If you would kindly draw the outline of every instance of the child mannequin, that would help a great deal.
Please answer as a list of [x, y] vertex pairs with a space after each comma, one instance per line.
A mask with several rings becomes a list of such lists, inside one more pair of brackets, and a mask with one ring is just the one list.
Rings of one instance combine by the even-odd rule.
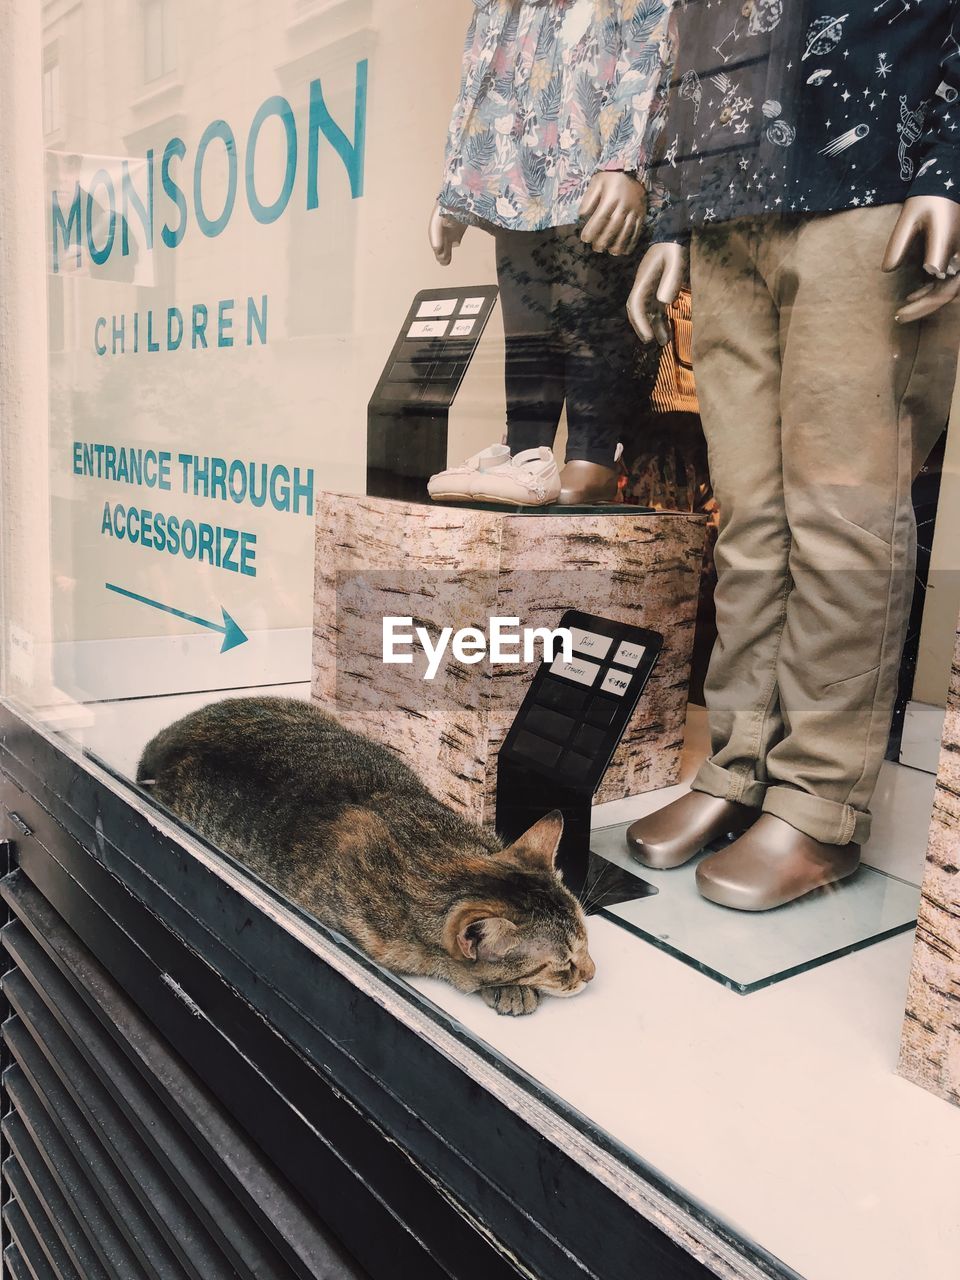
[[885, 752], [912, 589], [916, 540], [910, 483], [948, 420], [960, 345], [960, 150], [952, 106], [960, 95], [960, 1], [929, 0], [890, 17], [872, 0], [851, 0], [843, 19], [824, 13], [816, 0], [768, 10], [766, 25], [731, 22], [742, 6], [689, 2], [680, 26], [680, 87], [665, 135], [675, 139], [665, 169], [676, 192], [665, 241], [651, 249], [641, 264], [628, 310], [637, 333], [648, 342], [663, 328], [663, 309], [679, 292], [691, 247], [695, 370], [721, 523], [716, 555], [718, 639], [705, 689], [713, 747], [689, 794], [633, 825], [628, 836], [638, 859], [654, 867], [680, 866], [724, 834], [743, 834], [697, 866], [699, 891], [713, 901], [746, 911], [773, 908], [854, 873], [870, 829], [870, 805]]
[[444, 186], [430, 222], [430, 241], [438, 262], [448, 264], [468, 225], [477, 225], [494, 235], [506, 342], [507, 441], [512, 453], [553, 444], [562, 409], [566, 403], [568, 430], [567, 461], [561, 476], [561, 503], [574, 504], [613, 500], [617, 491], [616, 454], [635, 412], [632, 378], [637, 352], [635, 338], [623, 314], [637, 265], [647, 206], [644, 172], [666, 86], [660, 52], [669, 13], [669, 0], [637, 7], [618, 0], [477, 0], [467, 36], [460, 95], [454, 109], [447, 145]]

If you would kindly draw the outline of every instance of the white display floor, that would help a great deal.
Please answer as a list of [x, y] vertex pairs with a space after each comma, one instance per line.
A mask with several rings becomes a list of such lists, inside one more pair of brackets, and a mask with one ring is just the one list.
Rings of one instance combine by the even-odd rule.
[[[422, 993], [498, 1052], [661, 1172], [743, 1236], [759, 1243], [808, 1280], [924, 1280], [955, 1275], [960, 1251], [960, 1112], [895, 1075], [912, 940], [910, 931], [746, 995], [736, 993], [605, 918], [591, 920], [591, 950], [599, 973], [585, 993], [572, 1001], [546, 1000], [534, 1017], [501, 1019], [479, 1001], [432, 980], [415, 982]], [[913, 885], [920, 881], [933, 796], [933, 776], [887, 764], [875, 807], [879, 821], [866, 858], [870, 864]], [[72, 735], [117, 772], [132, 776], [139, 750], [156, 731], [187, 711], [225, 694], [194, 694], [89, 706], [93, 725]], [[594, 825], [605, 827], [630, 820], [680, 794], [681, 787], [601, 807]], [[695, 709], [689, 722], [685, 772], [688, 777], [705, 749], [703, 713]], [[307, 685], [283, 685], [268, 692], [307, 697]]]

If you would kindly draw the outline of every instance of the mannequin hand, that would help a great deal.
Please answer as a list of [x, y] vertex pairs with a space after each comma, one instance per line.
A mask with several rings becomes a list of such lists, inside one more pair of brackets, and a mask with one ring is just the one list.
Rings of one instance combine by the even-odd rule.
[[643, 229], [647, 205], [647, 194], [643, 183], [631, 174], [618, 171], [603, 171], [595, 173], [579, 209], [580, 220], [586, 222], [581, 231], [581, 241], [592, 246], [595, 252], [621, 256], [629, 255], [636, 246]]
[[430, 244], [439, 265], [448, 266], [452, 259], [454, 249], [460, 244], [467, 229], [466, 224], [460, 223], [444, 214], [438, 204], [434, 209], [430, 219], [429, 228]]
[[898, 324], [909, 324], [932, 315], [948, 303], [954, 301], [960, 294], [960, 274], [951, 274], [943, 281], [930, 282], [908, 295], [906, 302], [894, 316]]
[[643, 342], [649, 343], [655, 340], [662, 346], [668, 346], [671, 340], [671, 329], [665, 313], [667, 307], [675, 302], [688, 276], [689, 252], [685, 245], [674, 243], [660, 243], [652, 246], [644, 256], [638, 268], [634, 285], [627, 303], [627, 313], [633, 328]]
[[946, 197], [932, 196], [918, 196], [907, 199], [889, 242], [883, 264], [883, 271], [893, 271], [901, 265], [915, 239], [922, 236], [924, 245], [924, 271], [937, 279], [911, 293], [896, 316], [898, 323], [907, 324], [931, 315], [958, 296], [960, 289], [960, 205]]

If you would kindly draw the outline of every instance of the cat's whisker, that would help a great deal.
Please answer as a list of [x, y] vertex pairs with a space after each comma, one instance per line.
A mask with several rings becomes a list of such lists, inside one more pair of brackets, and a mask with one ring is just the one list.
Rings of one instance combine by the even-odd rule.
[[577, 899], [586, 914], [589, 914], [590, 908], [599, 903], [601, 896], [598, 891], [605, 878], [609, 877], [615, 866], [604, 858], [602, 867], [592, 880], [588, 880]]

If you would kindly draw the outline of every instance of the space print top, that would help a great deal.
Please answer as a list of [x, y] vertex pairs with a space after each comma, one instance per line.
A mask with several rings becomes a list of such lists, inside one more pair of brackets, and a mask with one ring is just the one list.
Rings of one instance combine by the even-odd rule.
[[683, 236], [690, 228], [738, 217], [769, 213], [827, 212], [900, 202], [912, 195], [941, 195], [960, 201], [960, 0], [742, 0], [689, 0], [678, 9], [678, 47], [661, 159], [654, 180], [669, 202], [657, 233], [660, 240]]

